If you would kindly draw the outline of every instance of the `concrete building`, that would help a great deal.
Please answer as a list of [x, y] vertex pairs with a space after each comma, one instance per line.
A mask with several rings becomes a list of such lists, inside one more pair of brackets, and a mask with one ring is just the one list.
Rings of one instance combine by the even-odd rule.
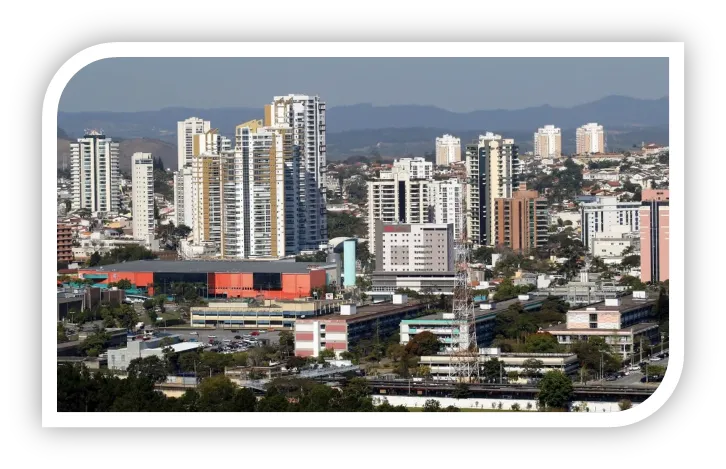
[[404, 295], [400, 295], [391, 303], [370, 305], [358, 307], [353, 304], [345, 304], [341, 306], [340, 313], [311, 318], [299, 319], [295, 321], [295, 355], [303, 357], [318, 357], [321, 351], [327, 349], [335, 351], [337, 355], [345, 351], [350, 351], [363, 339], [371, 339], [377, 336], [382, 340], [394, 333], [402, 320], [416, 317], [426, 313], [428, 305], [424, 303], [409, 303]]
[[179, 261], [141, 260], [81, 269], [78, 274], [84, 278], [90, 277], [96, 279], [98, 283], [105, 284], [127, 279], [137, 288], [146, 289], [149, 294], [172, 293], [174, 283], [184, 283], [197, 284], [200, 296], [210, 298], [244, 298], [289, 299], [310, 297], [313, 289], [326, 287], [329, 276], [335, 275], [336, 264], [322, 263], [278, 261]]
[[592, 255], [600, 258], [607, 264], [619, 264], [625, 255], [626, 250], [631, 250], [631, 252], [635, 252], [638, 248], [639, 243], [636, 243], [636, 239], [632, 238], [594, 238], [593, 245]]
[[455, 280], [455, 271], [449, 271], [410, 272], [396, 271], [391, 272], [381, 271], [374, 271], [371, 277], [372, 285], [370, 290], [364, 293], [375, 300], [381, 300], [390, 299], [398, 289], [409, 289], [419, 293], [423, 293], [430, 292], [435, 295], [453, 295]]
[[606, 149], [605, 138], [605, 132], [603, 126], [596, 123], [589, 123], [576, 129], [576, 154], [581, 155], [601, 153], [605, 153]]
[[192, 170], [191, 166], [186, 166], [173, 173], [174, 189], [174, 218], [176, 226], [185, 225], [191, 228], [193, 224], [192, 183]]
[[262, 329], [291, 330], [294, 326], [296, 320], [332, 314], [340, 311], [341, 300], [314, 300], [310, 301], [304, 300], [278, 300], [210, 302], [208, 306], [190, 308], [191, 326], [202, 328], [243, 329]]
[[57, 226], [57, 261], [60, 262], [68, 263], [73, 261], [72, 240], [72, 226], [58, 223]]
[[153, 162], [152, 154], [137, 152], [132, 155], [132, 208], [133, 218], [132, 222], [133, 238], [141, 240], [148, 240], [154, 236], [155, 223], [154, 214], [154, 185]]
[[394, 165], [391, 171], [381, 171], [379, 179], [367, 182], [368, 186], [368, 238], [370, 242], [370, 252], [375, 253], [378, 247], [376, 243], [377, 235], [375, 222], [379, 220], [385, 224], [402, 223], [421, 223], [434, 222], [434, 212], [432, 208], [432, 181], [413, 178], [408, 167]]
[[144, 340], [137, 340], [135, 337], [129, 340], [126, 347], [117, 349], [109, 349], [107, 353], [108, 359], [108, 368], [112, 370], [119, 370], [123, 371], [127, 370], [129, 365], [132, 360], [152, 356], [156, 356], [163, 360], [164, 354], [164, 349], [169, 346], [175, 353], [181, 353], [198, 350], [204, 347], [204, 344], [197, 342], [181, 342], [181, 337], [177, 335], [167, 335], [163, 336], [154, 337]]
[[[507, 374], [511, 372], [523, 373], [525, 369], [524, 364], [526, 360], [537, 360], [543, 364], [536, 372], [542, 374], [552, 370], [560, 371], [566, 374], [573, 374], [579, 367], [578, 356], [572, 353], [502, 353], [498, 348], [480, 348], [477, 359], [480, 367], [483, 367], [486, 362], [496, 358], [502, 365], [501, 373], [503, 380], [507, 380]], [[422, 356], [419, 360], [419, 366], [429, 366], [432, 381], [450, 381], [450, 375], [451, 357], [447, 355], [437, 355], [435, 356]], [[519, 381], [527, 381], [521, 379]]]
[[467, 207], [469, 211], [467, 231], [469, 238], [477, 246], [494, 244], [495, 218], [492, 214], [495, 198], [511, 198], [517, 183], [517, 176], [519, 168], [518, 148], [513, 139], [505, 139], [488, 131], [485, 135], [480, 135], [478, 141], [466, 146], [466, 164], [469, 181], [467, 199]]
[[91, 130], [87, 132], [83, 137], [70, 144], [71, 154], [71, 180], [72, 184], [71, 197], [71, 210], [87, 209], [96, 214], [111, 214], [118, 213], [120, 201], [120, 182], [118, 144], [100, 132]]
[[616, 197], [597, 197], [595, 201], [582, 204], [581, 211], [582, 243], [589, 251], [593, 252], [593, 243], [596, 238], [609, 237], [621, 237], [628, 233], [638, 233], [640, 229], [639, 214], [640, 202], [619, 202]]
[[458, 138], [448, 134], [436, 138], [436, 165], [441, 166], [445, 166], [455, 162], [461, 161], [461, 142], [459, 138]]
[[567, 319], [566, 323], [548, 328], [546, 331], [556, 337], [559, 343], [565, 345], [570, 345], [575, 342], [589, 340], [593, 337], [602, 337], [611, 348], [613, 352], [621, 355], [624, 359], [637, 352], [641, 339], [648, 339], [652, 344], [660, 342], [658, 326], [653, 317], [655, 300], [649, 299], [644, 292], [633, 292], [633, 295], [606, 299], [602, 302], [571, 310], [567, 312]]
[[[433, 175], [433, 163], [427, 161], [421, 157], [415, 157], [413, 158], [401, 158], [394, 161], [392, 171], [397, 170], [407, 172], [410, 176], [411, 179], [430, 179]], [[382, 173], [381, 178], [384, 177]]]
[[436, 224], [453, 224], [453, 235], [456, 240], [460, 239], [463, 233], [465, 227], [464, 200], [464, 185], [457, 179], [436, 180], [431, 184], [434, 215], [433, 219]]
[[[416, 334], [426, 331], [430, 332], [436, 336], [441, 344], [441, 352], [452, 350], [452, 328], [457, 325], [456, 321], [450, 317], [450, 313], [437, 312], [425, 316], [401, 321], [399, 331], [401, 344], [406, 345]], [[490, 345], [494, 338], [495, 321], [497, 314], [504, 312], [512, 304], [519, 303], [519, 298], [500, 302], [482, 303], [474, 312], [474, 322], [467, 327], [476, 329], [477, 346], [486, 347]], [[545, 299], [533, 299], [529, 299], [521, 301], [524, 310], [529, 312], [540, 310]]]
[[642, 192], [642, 204], [639, 209], [640, 227], [641, 281], [646, 282], [665, 281], [669, 279], [669, 190], [659, 190], [647, 189]]
[[546, 125], [542, 128], [539, 128], [537, 132], [534, 135], [534, 154], [535, 158], [559, 158], [561, 155], [561, 141], [562, 133], [560, 128], [557, 128], [553, 125]]
[[[215, 244], [223, 253], [222, 224], [224, 203], [226, 191], [230, 189], [229, 179], [234, 170], [234, 152], [217, 153], [203, 152], [192, 156], [192, 182], [191, 186], [192, 206], [192, 230], [191, 234], [193, 243], [198, 245], [207, 242]], [[234, 182], [231, 189], [234, 193]]]
[[204, 121], [203, 119], [195, 117], [191, 117], [183, 121], [178, 122], [177, 127], [178, 168], [179, 170], [192, 163], [192, 156], [201, 153], [203, 150], [197, 146], [196, 150], [194, 147], [195, 142], [194, 135], [204, 134], [209, 131], [211, 126], [209, 121]]
[[511, 198], [501, 198], [495, 199], [493, 215], [495, 219], [495, 230], [493, 234], [494, 245], [508, 247], [513, 250], [526, 253], [545, 245], [548, 239], [548, 204], [546, 198], [540, 198], [537, 191], [526, 189], [526, 183], [520, 183], [519, 190], [515, 190]]
[[376, 265], [379, 270], [390, 272], [419, 272], [448, 271], [453, 270], [454, 265], [453, 242], [453, 224], [385, 224], [379, 220], [375, 220], [378, 225], [376, 232], [379, 237], [375, 244], [379, 247], [376, 253]]
[[326, 105], [318, 96], [312, 96], [291, 94], [286, 96], [275, 96], [271, 105], [266, 105], [264, 113], [264, 126], [289, 126], [292, 130], [293, 158], [299, 160], [297, 203], [300, 209], [298, 229], [300, 250], [317, 250], [328, 243], [325, 177], [326, 167]]

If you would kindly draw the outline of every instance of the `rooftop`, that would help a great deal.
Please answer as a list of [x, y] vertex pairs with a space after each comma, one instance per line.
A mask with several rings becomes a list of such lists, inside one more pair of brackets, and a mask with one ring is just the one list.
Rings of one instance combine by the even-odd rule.
[[426, 305], [421, 302], [410, 302], [406, 304], [395, 304], [388, 302], [356, 307], [356, 313], [351, 315], [342, 315], [338, 313], [334, 314], [327, 314], [308, 319], [298, 319], [297, 322], [302, 323], [309, 321], [332, 320], [341, 320], [350, 323], [356, 322], [377, 317], [384, 317], [393, 314]]
[[[197, 342], [180, 342], [173, 344], [169, 345], [168, 347], [172, 348], [174, 352], [182, 352], [204, 347], [204, 344]], [[157, 351], [158, 350], [162, 350], [167, 347], [157, 347], [159, 348], [146, 349], [151, 350]]]
[[545, 331], [556, 334], [558, 332], [563, 332], [586, 335], [588, 334], [599, 335], [608, 335], [617, 332], [624, 332], [637, 334], [641, 332], [659, 326], [655, 323], [641, 323], [620, 329], [604, 329], [578, 328], [568, 329], [566, 323], [562, 323], [545, 329]]
[[202, 260], [169, 261], [161, 260], [139, 260], [95, 267], [86, 270], [86, 271], [109, 272], [133, 272], [176, 273], [306, 273], [310, 270], [328, 265], [328, 263], [312, 262], [266, 261], [236, 261]]
[[[478, 307], [475, 307], [474, 312], [476, 318], [504, 312], [511, 304], [521, 303], [525, 310], [535, 307], [543, 303], [546, 299], [546, 297], [536, 299], [531, 299], [527, 301], [521, 301], [516, 298], [499, 302], [495, 302], [495, 305], [493, 309], [482, 309]], [[437, 312], [415, 319], [405, 321], [434, 320], [444, 320], [443, 312]]]
[[571, 309], [567, 312], [585, 312], [594, 310], [597, 311], [615, 311], [624, 312], [647, 305], [654, 305], [657, 300], [648, 298], [640, 299], [635, 298], [631, 295], [626, 295], [618, 298], [621, 303], [617, 306], [606, 305], [606, 301], [588, 305], [578, 308]]

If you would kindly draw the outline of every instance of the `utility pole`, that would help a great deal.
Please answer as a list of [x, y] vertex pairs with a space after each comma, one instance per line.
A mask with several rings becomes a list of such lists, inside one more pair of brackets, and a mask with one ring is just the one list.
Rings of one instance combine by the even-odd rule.
[[604, 379], [603, 372], [603, 361], [604, 353], [603, 351], [599, 352], [601, 353], [600, 373], [600, 377], [601, 383], [602, 385], [602, 380]]
[[640, 362], [642, 363], [643, 360], [642, 355], [643, 351], [642, 342], [642, 336], [640, 339]]

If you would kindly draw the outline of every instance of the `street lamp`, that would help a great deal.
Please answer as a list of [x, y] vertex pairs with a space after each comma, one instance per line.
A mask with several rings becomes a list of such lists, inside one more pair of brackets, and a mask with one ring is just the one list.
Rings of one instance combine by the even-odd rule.
[[604, 351], [600, 351], [601, 356], [600, 369], [600, 375], [601, 385], [604, 378], [603, 374], [604, 362]]

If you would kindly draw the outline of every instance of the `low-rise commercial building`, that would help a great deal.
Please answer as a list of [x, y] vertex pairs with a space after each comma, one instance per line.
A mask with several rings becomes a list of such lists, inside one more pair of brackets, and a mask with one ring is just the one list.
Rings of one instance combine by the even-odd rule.
[[649, 299], [644, 292], [633, 292], [633, 295], [605, 299], [605, 301], [568, 311], [566, 323], [550, 327], [546, 331], [555, 336], [560, 344], [570, 345], [578, 341], [586, 341], [594, 337], [603, 338], [611, 347], [613, 353], [619, 353], [624, 359], [639, 350], [640, 339], [647, 339], [651, 344], [660, 342], [658, 326], [654, 321], [654, 312], [655, 300]]
[[396, 272], [374, 271], [371, 277], [372, 285], [370, 291], [364, 292], [369, 296], [375, 299], [390, 299], [398, 289], [408, 289], [420, 293], [430, 292], [435, 295], [452, 295], [455, 283], [455, 271], [405, 272]]
[[126, 347], [115, 349], [109, 349], [107, 353], [109, 369], [125, 371], [132, 360], [152, 356], [163, 358], [165, 348], [169, 347], [176, 353], [181, 353], [201, 349], [204, 345], [198, 342], [181, 342], [180, 335], [161, 335], [156, 337], [139, 339], [135, 337], [128, 340]]
[[190, 308], [191, 326], [200, 328], [209, 327], [227, 329], [292, 329], [297, 319], [333, 314], [340, 311], [341, 300], [302, 300], [296, 301], [265, 300], [261, 301], [244, 301], [210, 302], [208, 306]]
[[373, 339], [376, 335], [382, 340], [397, 330], [401, 321], [423, 315], [428, 311], [429, 307], [428, 303], [408, 303], [404, 295], [397, 295], [393, 303], [368, 305], [359, 307], [349, 304], [342, 305], [339, 314], [333, 314], [312, 318], [299, 319], [295, 321], [295, 355], [303, 357], [317, 357], [322, 350], [329, 349], [339, 354], [345, 351], [350, 351], [361, 339]]
[[[540, 310], [545, 299], [529, 299], [522, 301], [515, 299], [498, 302], [480, 304], [478, 309], [474, 311], [474, 326], [476, 331], [477, 347], [488, 347], [494, 338], [495, 321], [497, 314], [504, 312], [510, 305], [520, 302], [525, 311], [529, 312]], [[416, 334], [426, 331], [434, 333], [442, 344], [442, 352], [451, 348], [452, 330], [456, 325], [456, 320], [445, 317], [445, 313], [441, 312], [431, 314], [413, 319], [407, 319], [400, 322], [400, 343], [405, 346]]]

